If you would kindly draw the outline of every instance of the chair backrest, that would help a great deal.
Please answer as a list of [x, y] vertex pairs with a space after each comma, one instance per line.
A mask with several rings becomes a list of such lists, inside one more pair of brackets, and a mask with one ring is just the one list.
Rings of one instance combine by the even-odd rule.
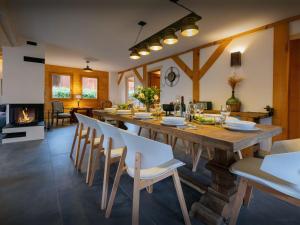
[[102, 105], [103, 109], [106, 108], [111, 108], [112, 106], [112, 102], [109, 100], [105, 100]]
[[79, 124], [81, 123], [85, 124], [84, 123], [83, 115], [79, 113], [75, 113], [75, 115], [77, 119]]
[[113, 139], [112, 140], [112, 147], [113, 149], [125, 147], [125, 145], [121, 136], [118, 128], [111, 125], [107, 123], [101, 121], [97, 121], [104, 135], [104, 141], [103, 145], [106, 151], [108, 148], [109, 141], [108, 143], [109, 138]]
[[80, 114], [81, 116], [81, 118], [85, 127], [87, 128], [88, 126], [90, 129], [90, 136], [92, 136], [92, 130], [94, 130], [95, 128], [96, 133], [96, 137], [98, 137], [102, 135], [103, 133], [100, 126], [99, 127], [98, 120], [95, 119], [87, 116], [85, 115]]
[[126, 164], [129, 168], [134, 168], [135, 164], [135, 157], [137, 152], [141, 152], [141, 169], [145, 169], [154, 167], [160, 165], [173, 159], [174, 158], [171, 146], [163, 143], [152, 140], [139, 136], [133, 134], [129, 132], [124, 130], [120, 130], [120, 133], [127, 148], [127, 155], [125, 160]]
[[127, 131], [137, 135], [139, 132], [140, 127], [136, 125], [131, 123], [126, 122], [123, 124], [127, 127]]
[[274, 142], [271, 149], [271, 153], [274, 154], [284, 153], [295, 152], [300, 151], [300, 139], [291, 139], [293, 140], [288, 140], [278, 141]]
[[64, 111], [64, 107], [63, 102], [57, 101], [53, 101], [52, 103], [51, 101], [52, 108], [52, 112], [55, 113], [63, 113]]
[[266, 156], [263, 161], [260, 169], [267, 173], [279, 178], [290, 183], [295, 184], [300, 186], [300, 152], [293, 152], [289, 153], [286, 153], [270, 155]]

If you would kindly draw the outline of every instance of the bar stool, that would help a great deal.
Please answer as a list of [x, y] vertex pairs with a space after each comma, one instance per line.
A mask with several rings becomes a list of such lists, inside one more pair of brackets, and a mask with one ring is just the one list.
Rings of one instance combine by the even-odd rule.
[[[118, 130], [120, 130], [110, 124], [99, 121], [97, 121], [98, 127], [99, 125], [104, 135], [104, 140], [103, 147], [104, 145], [105, 164], [103, 181], [103, 185], [101, 203], [101, 209], [104, 210], [106, 209], [107, 203], [108, 188], [109, 182], [110, 166], [114, 163], [120, 161], [123, 151], [123, 149], [125, 145], [121, 136]], [[94, 171], [93, 174], [95, 173]]]
[[[126, 131], [119, 130], [120, 133], [126, 146], [124, 149], [115, 178], [112, 190], [106, 212], [106, 218], [110, 217], [111, 212], [121, 175], [123, 174], [125, 163], [126, 165], [127, 173], [134, 179], [133, 196], [132, 225], [139, 225], [139, 211], [140, 191], [143, 189], [169, 177], [172, 176], [184, 219], [186, 225], [190, 225], [191, 224], [178, 174], [177, 168], [183, 166], [184, 163], [174, 158], [171, 146], [166, 144], [154, 141], [140, 136], [134, 135]], [[117, 132], [116, 127], [114, 132]]]
[[238, 188], [237, 196], [233, 206], [233, 212], [230, 221], [230, 225], [235, 225], [238, 217], [244, 195], [245, 195], [247, 186], [254, 187], [262, 191], [270, 194], [277, 198], [297, 206], [300, 206], [300, 176], [299, 172], [300, 168], [300, 152], [294, 152], [290, 153], [286, 153], [270, 155], [266, 156], [264, 159], [256, 158], [246, 158], [238, 161], [231, 166], [231, 172], [241, 177]]

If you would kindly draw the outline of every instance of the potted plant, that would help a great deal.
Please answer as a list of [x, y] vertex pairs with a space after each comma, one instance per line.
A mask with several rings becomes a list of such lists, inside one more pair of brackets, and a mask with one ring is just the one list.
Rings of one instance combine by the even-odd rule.
[[145, 87], [138, 86], [136, 90], [132, 96], [146, 106], [147, 113], [148, 112], [150, 112], [150, 106], [152, 105], [159, 100], [159, 95], [160, 91], [158, 88], [154, 87], [149, 87], [143, 88]]
[[234, 75], [229, 77], [228, 79], [228, 83], [232, 89], [232, 96], [226, 101], [226, 105], [229, 105], [231, 109], [232, 112], [239, 112], [241, 107], [241, 103], [239, 99], [235, 97], [235, 89], [238, 84], [243, 80], [243, 78], [236, 75], [236, 74]]

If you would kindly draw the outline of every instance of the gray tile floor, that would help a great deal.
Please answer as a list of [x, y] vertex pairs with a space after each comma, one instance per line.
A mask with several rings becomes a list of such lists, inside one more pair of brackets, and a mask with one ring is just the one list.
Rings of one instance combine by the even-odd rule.
[[[72, 162], [69, 157], [69, 152], [74, 131], [74, 127], [64, 127], [54, 129], [48, 132], [45, 140], [21, 143], [0, 145], [0, 225], [7, 225], [88, 225], [92, 224], [103, 225], [126, 225], [131, 223], [132, 180], [127, 176], [123, 176], [111, 217], [110, 219], [105, 219], [99, 208], [99, 203], [103, 171], [101, 167], [95, 178], [95, 185], [89, 189], [85, 183], [85, 173], [77, 173], [74, 169]], [[154, 191], [151, 195], [144, 191], [141, 195], [141, 225], [175, 225], [184, 224], [172, 181], [169, 179], [154, 186]], [[254, 198], [249, 208], [243, 208], [238, 221], [238, 225], [293, 225], [300, 224], [300, 209], [278, 200], [261, 192], [255, 191]], [[188, 208], [190, 208], [192, 202], [200, 198], [201, 194], [182, 184]], [[204, 160], [195, 178], [209, 181], [209, 172], [203, 169]], [[189, 160], [180, 150], [176, 150], [175, 156], [184, 160]], [[199, 221], [192, 219], [193, 225], [202, 225]], [[188, 173], [190, 165], [182, 170]], [[110, 182], [113, 183], [113, 170]]]

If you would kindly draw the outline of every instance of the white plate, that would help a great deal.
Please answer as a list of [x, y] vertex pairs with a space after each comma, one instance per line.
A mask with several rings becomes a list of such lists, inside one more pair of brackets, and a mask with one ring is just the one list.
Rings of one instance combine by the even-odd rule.
[[120, 114], [127, 115], [131, 114], [131, 110], [118, 110], [117, 109], [116, 114]]
[[170, 126], [175, 126], [173, 127], [181, 126], [185, 126], [187, 123], [186, 122], [182, 123], [177, 123], [177, 124], [173, 122], [171, 123], [163, 121], [159, 122], [163, 125]]
[[138, 119], [142, 120], [153, 119], [154, 117], [153, 116], [145, 117], [133, 116], [134, 119]]
[[261, 129], [256, 127], [247, 128], [239, 127], [241, 128], [237, 127], [232, 127], [228, 125], [224, 124], [226, 125], [223, 125], [223, 127], [229, 130], [236, 131], [258, 131]]

